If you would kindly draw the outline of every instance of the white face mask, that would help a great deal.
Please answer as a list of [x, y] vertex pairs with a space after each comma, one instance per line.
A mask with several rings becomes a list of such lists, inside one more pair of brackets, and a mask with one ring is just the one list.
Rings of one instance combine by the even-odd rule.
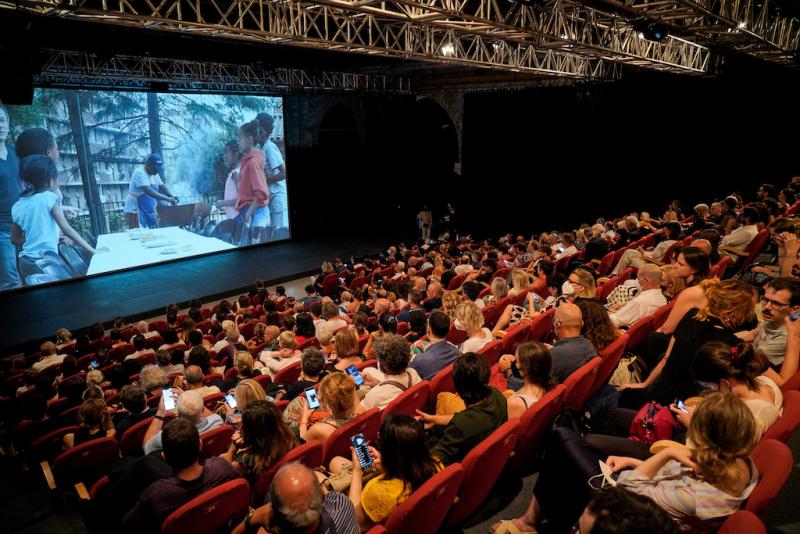
[[571, 296], [575, 294], [575, 289], [571, 282], [568, 280], [562, 284], [562, 294], [567, 296]]

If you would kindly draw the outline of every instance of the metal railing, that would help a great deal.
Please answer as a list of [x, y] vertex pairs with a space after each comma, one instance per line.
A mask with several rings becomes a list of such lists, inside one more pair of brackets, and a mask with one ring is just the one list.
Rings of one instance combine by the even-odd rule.
[[[105, 225], [109, 233], [121, 232], [129, 229], [124, 211], [125, 200], [100, 203], [101, 209], [105, 221]], [[218, 199], [223, 198], [223, 193], [215, 191], [203, 194], [180, 196], [179, 201], [180, 204], [202, 203], [209, 204], [213, 207]], [[91, 233], [92, 227], [88, 210], [82, 210], [85, 212], [78, 215], [70, 220], [71, 225], [82, 234]], [[210, 215], [210, 220], [219, 221], [225, 219], [225, 212], [217, 212]]]

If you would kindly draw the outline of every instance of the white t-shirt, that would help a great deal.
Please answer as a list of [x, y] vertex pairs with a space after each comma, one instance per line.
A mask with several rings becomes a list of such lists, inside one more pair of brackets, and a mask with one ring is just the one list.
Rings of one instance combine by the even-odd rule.
[[124, 209], [125, 213], [138, 213], [138, 208], [137, 201], [140, 196], [144, 194], [143, 189], [149, 187], [157, 192], [159, 186], [163, 184], [158, 174], [154, 175], [148, 175], [143, 166], [138, 168], [132, 173], [131, 180], [129, 184], [129, 193], [126, 197], [125, 205]]
[[[232, 177], [234, 173], [238, 174], [240, 170], [240, 166], [238, 166], [230, 172], [226, 180], [224, 194], [224, 200], [236, 200], [238, 197], [238, 184]], [[235, 206], [226, 206], [225, 209], [226, 215], [228, 219], [235, 219], [239, 212], [240, 211], [235, 209]]]
[[473, 352], [477, 352], [484, 348], [489, 343], [494, 340], [494, 338], [490, 330], [484, 327], [482, 330], [483, 337], [471, 337], [464, 341], [459, 348], [462, 353]]
[[51, 209], [58, 201], [58, 196], [50, 190], [22, 197], [12, 206], [12, 219], [21, 229], [26, 239], [19, 255], [34, 258], [41, 257], [44, 252], [58, 253], [59, 228], [51, 213]]
[[[277, 145], [270, 139], [265, 144], [263, 148], [266, 158], [265, 170], [268, 178], [278, 174], [277, 169], [282, 165], [284, 165], [284, 159]], [[286, 191], [286, 180], [282, 180], [277, 182], [269, 183], [269, 189], [270, 197], [281, 193], [285, 195]]]

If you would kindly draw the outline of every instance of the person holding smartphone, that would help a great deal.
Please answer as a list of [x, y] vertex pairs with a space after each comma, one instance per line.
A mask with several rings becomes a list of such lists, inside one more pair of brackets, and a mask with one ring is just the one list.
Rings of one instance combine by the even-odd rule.
[[357, 450], [353, 447], [351, 462], [341, 457], [336, 457], [331, 461], [330, 470], [335, 473], [352, 470], [352, 479], [348, 495], [355, 509], [356, 517], [362, 532], [387, 519], [392, 511], [428, 479], [443, 469], [442, 463], [432, 456], [426, 442], [425, 432], [422, 423], [405, 414], [397, 414], [384, 420], [379, 430], [381, 453], [371, 446], [367, 446], [372, 462], [372, 468], [381, 473], [363, 486], [363, 468]]
[[298, 444], [296, 437], [283, 421], [280, 411], [272, 402], [265, 400], [258, 400], [250, 402], [241, 415], [241, 426], [233, 435], [230, 449], [221, 457], [230, 463], [252, 484], [280, 458]]

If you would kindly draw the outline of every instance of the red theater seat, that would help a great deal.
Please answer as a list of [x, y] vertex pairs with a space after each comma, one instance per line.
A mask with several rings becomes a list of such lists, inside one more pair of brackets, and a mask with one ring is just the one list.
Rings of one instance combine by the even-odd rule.
[[458, 491], [464, 474], [462, 466], [456, 463], [451, 465], [430, 479], [415, 491], [391, 513], [385, 524], [386, 530], [393, 534], [434, 534], [438, 532], [448, 511], [451, 507]]

